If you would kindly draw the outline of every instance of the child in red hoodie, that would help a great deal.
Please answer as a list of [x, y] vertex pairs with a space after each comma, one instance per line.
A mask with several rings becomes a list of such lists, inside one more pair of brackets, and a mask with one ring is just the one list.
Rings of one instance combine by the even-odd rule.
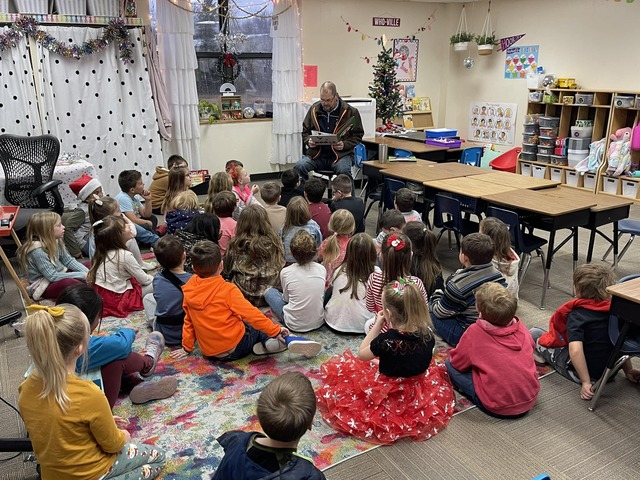
[[[551, 317], [548, 332], [538, 328], [532, 328], [531, 333], [536, 341], [536, 354], [542, 361], [550, 364], [563, 376], [581, 385], [580, 397], [584, 400], [590, 400], [593, 396], [591, 389], [593, 381], [597, 381], [602, 375], [606, 367], [607, 361], [614, 347], [610, 340], [608, 332], [610, 301], [610, 296], [605, 289], [616, 282], [614, 274], [610, 267], [592, 264], [584, 264], [575, 269], [573, 279], [575, 298], [560, 306]], [[625, 374], [632, 383], [640, 382], [640, 372], [632, 368], [631, 361], [627, 360], [622, 367]]]
[[445, 363], [453, 384], [467, 396], [481, 409], [492, 416], [500, 418], [517, 418], [523, 416], [535, 405], [540, 386], [533, 357], [534, 342], [528, 330], [515, 315], [518, 299], [503, 286], [495, 282], [487, 282], [477, 289], [475, 293], [477, 310], [480, 318], [468, 327]]

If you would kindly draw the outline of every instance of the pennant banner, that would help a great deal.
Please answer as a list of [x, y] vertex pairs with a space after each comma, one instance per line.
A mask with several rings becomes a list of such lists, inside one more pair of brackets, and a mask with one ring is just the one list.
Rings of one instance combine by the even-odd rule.
[[500, 47], [497, 51], [504, 51], [512, 45], [514, 44], [526, 35], [527, 34], [519, 34], [521, 35], [517, 35], [503, 38], [500, 39]]

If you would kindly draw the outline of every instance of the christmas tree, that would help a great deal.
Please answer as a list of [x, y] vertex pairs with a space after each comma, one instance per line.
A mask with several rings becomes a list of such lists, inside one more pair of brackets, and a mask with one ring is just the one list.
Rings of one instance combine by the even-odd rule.
[[395, 71], [396, 63], [393, 57], [393, 53], [391, 48], [387, 49], [383, 46], [382, 50], [378, 56], [378, 61], [374, 68], [374, 81], [369, 87], [369, 96], [376, 100], [376, 116], [382, 120], [383, 127], [391, 127], [391, 120], [402, 113], [402, 107], [403, 103], [398, 88]]

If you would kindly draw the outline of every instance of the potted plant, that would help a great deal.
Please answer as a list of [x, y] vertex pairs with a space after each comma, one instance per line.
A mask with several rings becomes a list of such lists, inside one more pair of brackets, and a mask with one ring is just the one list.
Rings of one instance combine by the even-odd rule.
[[210, 124], [215, 121], [220, 119], [221, 113], [218, 105], [207, 100], [200, 100], [198, 104], [198, 109], [199, 115], [201, 120], [208, 120]]
[[493, 51], [495, 45], [499, 43], [495, 35], [495, 32], [491, 32], [491, 34], [483, 34], [475, 36], [475, 41], [478, 46], [478, 53], [481, 55], [490, 55]]
[[468, 49], [469, 42], [471, 42], [474, 38], [474, 34], [467, 32], [458, 32], [450, 37], [450, 42], [452, 46], [453, 44], [454, 51], [464, 51]]

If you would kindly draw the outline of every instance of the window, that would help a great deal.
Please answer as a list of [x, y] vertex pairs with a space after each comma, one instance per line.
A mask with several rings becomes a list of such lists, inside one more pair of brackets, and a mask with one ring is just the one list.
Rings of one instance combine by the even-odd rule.
[[[272, 87], [271, 78], [272, 41], [270, 36], [271, 16], [273, 12], [272, 2], [268, 0], [200, 0], [192, 2], [194, 13], [194, 44], [198, 61], [198, 70], [196, 70], [196, 79], [199, 98], [219, 103], [220, 87], [224, 82], [218, 68], [219, 63], [225, 52], [217, 36], [222, 33], [228, 35], [232, 44], [235, 35], [244, 34], [247, 38], [234, 49], [241, 67], [240, 74], [233, 83], [236, 88], [237, 94], [242, 96], [243, 106], [252, 106], [256, 99], [260, 99], [270, 104]], [[234, 51], [230, 44], [227, 51]]]

